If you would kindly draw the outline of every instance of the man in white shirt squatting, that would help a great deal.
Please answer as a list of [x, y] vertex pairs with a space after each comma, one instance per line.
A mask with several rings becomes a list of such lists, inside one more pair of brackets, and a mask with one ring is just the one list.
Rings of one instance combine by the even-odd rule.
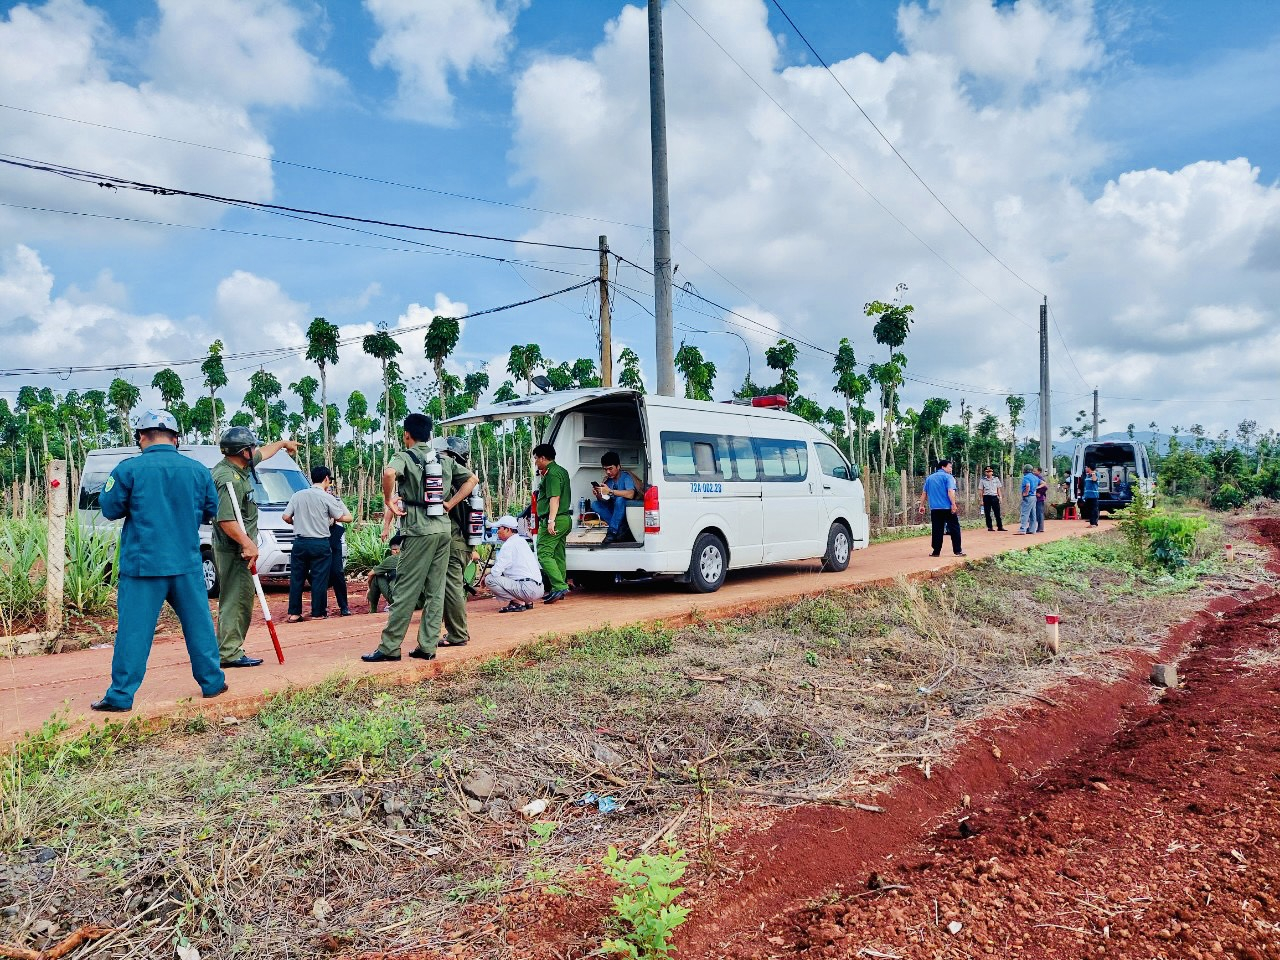
[[497, 533], [501, 546], [492, 570], [484, 580], [484, 584], [494, 596], [508, 602], [497, 612], [504, 613], [526, 611], [532, 609], [534, 601], [543, 596], [542, 572], [538, 562], [527, 542], [517, 532], [517, 520], [508, 514], [497, 521]]

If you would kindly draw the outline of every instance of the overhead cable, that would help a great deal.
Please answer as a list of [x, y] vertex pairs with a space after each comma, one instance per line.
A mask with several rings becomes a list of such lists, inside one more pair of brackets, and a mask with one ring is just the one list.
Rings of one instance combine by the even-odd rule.
[[115, 176], [7, 154], [0, 154], [0, 164], [53, 174], [111, 189], [129, 189], [164, 196], [182, 196], [251, 209], [274, 211], [324, 218], [340, 221], [473, 239], [587, 252], [598, 252], [598, 248], [542, 241], [512, 238], [388, 221], [366, 217], [300, 208], [157, 185]]
[[889, 148], [931, 196], [948, 214], [980, 247], [1009, 273], [1031, 290], [1041, 296], [1046, 294], [1015, 271], [1011, 266], [989, 248], [951, 209], [921, 176], [867, 113], [796, 24], [778, 0], [770, 0], [812, 54]]

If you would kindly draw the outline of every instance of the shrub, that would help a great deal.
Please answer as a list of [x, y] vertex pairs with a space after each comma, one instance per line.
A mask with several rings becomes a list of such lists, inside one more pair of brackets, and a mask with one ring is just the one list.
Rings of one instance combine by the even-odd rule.
[[1178, 516], [1159, 513], [1147, 519], [1146, 525], [1150, 538], [1150, 559], [1158, 566], [1168, 571], [1174, 571], [1186, 565], [1189, 557], [1195, 546], [1197, 534], [1208, 525], [1201, 518], [1192, 516]]
[[633, 859], [621, 859], [614, 847], [610, 847], [603, 862], [606, 875], [623, 888], [613, 899], [614, 921], [623, 930], [620, 938], [605, 940], [602, 945], [604, 951], [634, 960], [668, 960], [673, 949], [670, 942], [672, 931], [687, 919], [690, 908], [674, 905], [674, 900], [683, 892], [683, 888], [673, 886], [684, 874], [687, 867], [684, 850], [676, 850], [670, 854], [645, 854]]
[[1239, 508], [1246, 502], [1247, 498], [1244, 492], [1230, 483], [1225, 483], [1210, 497], [1210, 505], [1212, 509], [1224, 511]]
[[377, 524], [351, 524], [345, 534], [347, 550], [346, 570], [348, 574], [358, 574], [368, 572], [389, 555], [391, 549], [381, 538], [381, 526]]

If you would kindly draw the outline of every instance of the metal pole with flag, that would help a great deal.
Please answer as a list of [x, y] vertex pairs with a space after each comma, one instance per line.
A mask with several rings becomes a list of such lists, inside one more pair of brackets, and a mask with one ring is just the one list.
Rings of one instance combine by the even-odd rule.
[[[250, 561], [249, 568], [262, 613], [272, 641], [279, 663], [283, 665], [285, 661], [283, 652], [256, 568], [256, 561]], [[247, 533], [241, 513], [237, 496], [232, 483], [228, 481], [225, 485], [233, 506], [236, 520]]]

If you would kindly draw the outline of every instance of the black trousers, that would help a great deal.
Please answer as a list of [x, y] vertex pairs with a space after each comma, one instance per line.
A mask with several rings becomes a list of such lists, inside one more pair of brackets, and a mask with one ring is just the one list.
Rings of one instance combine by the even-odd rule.
[[1083, 509], [1084, 517], [1092, 526], [1097, 526], [1099, 519], [1099, 498], [1088, 498], [1081, 501]]
[[1004, 530], [1002, 521], [1000, 497], [995, 495], [983, 495], [983, 506], [987, 529], [993, 530], [992, 521], [994, 515], [995, 529]]
[[961, 529], [958, 514], [947, 508], [945, 509], [931, 509], [932, 535], [932, 549], [935, 554], [940, 553], [945, 533], [950, 535], [954, 553], [958, 554], [962, 551], [961, 542]]
[[292, 545], [290, 560], [290, 585], [288, 611], [289, 615], [298, 616], [302, 614], [303, 587], [305, 580], [310, 580], [311, 590], [311, 616], [324, 617], [327, 610], [327, 593], [332, 555], [329, 538], [297, 537]]
[[342, 554], [344, 529], [342, 525], [336, 524], [331, 528], [330, 543], [332, 556], [330, 568], [329, 586], [332, 588], [339, 610], [345, 613], [348, 609], [348, 598], [345, 574], [345, 568]]

